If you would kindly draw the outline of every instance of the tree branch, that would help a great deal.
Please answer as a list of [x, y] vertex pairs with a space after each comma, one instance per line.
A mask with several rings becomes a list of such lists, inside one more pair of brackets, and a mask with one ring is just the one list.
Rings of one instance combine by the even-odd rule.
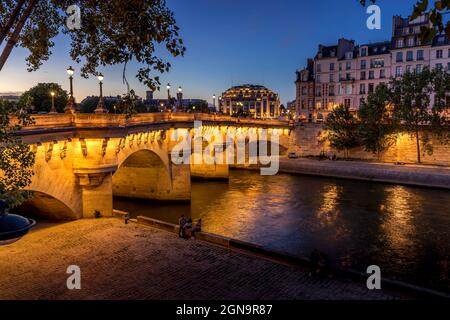
[[0, 57], [0, 71], [1, 71], [3, 67], [11, 52], [18, 40], [18, 38], [25, 24], [32, 12], [35, 6], [39, 0], [30, 0], [24, 12], [16, 25], [13, 33], [9, 39]]
[[0, 45], [1, 45], [12, 27], [20, 13], [25, 2], [25, 0], [19, 0], [8, 21], [5, 26], [5, 27], [0, 30]]

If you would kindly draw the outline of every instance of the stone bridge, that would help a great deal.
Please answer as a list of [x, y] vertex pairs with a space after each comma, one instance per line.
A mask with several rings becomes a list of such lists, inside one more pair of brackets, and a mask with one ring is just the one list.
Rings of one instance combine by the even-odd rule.
[[[191, 176], [209, 178], [228, 178], [228, 164], [192, 163], [173, 164], [171, 151], [179, 141], [170, 138], [186, 134], [193, 137], [194, 121], [202, 121], [201, 131], [214, 130], [224, 133], [228, 129], [256, 134], [260, 143], [262, 129], [268, 129], [269, 135], [263, 138], [270, 141], [272, 134], [278, 134], [280, 153], [286, 153], [289, 147], [292, 125], [286, 121], [240, 119], [217, 115], [178, 113], [161, 113], [159, 114], [138, 114], [127, 120], [123, 115], [105, 114], [75, 114], [35, 115], [35, 125], [23, 129], [20, 133], [24, 142], [30, 145], [36, 156], [33, 178], [29, 190], [33, 191], [33, 197], [22, 206], [21, 210], [27, 210], [50, 218], [61, 219], [76, 219], [93, 217], [97, 212], [104, 216], [111, 216], [113, 212], [113, 196], [170, 201], [189, 201], [191, 196]], [[203, 150], [214, 141], [201, 141]], [[252, 142], [246, 141], [246, 159]]]

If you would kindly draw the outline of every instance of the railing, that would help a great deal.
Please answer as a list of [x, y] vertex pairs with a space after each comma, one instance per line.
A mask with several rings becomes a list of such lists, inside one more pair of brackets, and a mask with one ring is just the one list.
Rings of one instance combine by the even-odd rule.
[[137, 125], [157, 124], [171, 122], [182, 122], [207, 121], [268, 126], [289, 126], [289, 121], [285, 120], [271, 119], [240, 118], [223, 115], [196, 113], [166, 113], [145, 113], [137, 114], [127, 120], [124, 114], [57, 114], [33, 115], [34, 123], [33, 125], [23, 128], [23, 130], [48, 129], [69, 128], [102, 128], [121, 127]]

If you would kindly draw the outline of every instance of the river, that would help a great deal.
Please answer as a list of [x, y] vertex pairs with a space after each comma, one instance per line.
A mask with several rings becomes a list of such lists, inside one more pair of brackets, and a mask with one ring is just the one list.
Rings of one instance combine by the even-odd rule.
[[409, 187], [405, 186], [284, 174], [273, 176], [260, 176], [258, 172], [232, 170], [228, 182], [208, 181], [192, 181], [192, 203], [176, 204], [140, 201], [115, 198], [113, 208], [130, 212], [135, 217], [140, 215], [176, 223], [181, 214], [197, 219], [202, 218], [204, 231], [258, 244], [271, 249], [297, 256], [308, 257], [312, 250], [317, 249], [328, 254], [334, 263], [364, 271], [371, 264], [380, 265], [383, 276], [450, 292], [450, 192], [445, 190]]

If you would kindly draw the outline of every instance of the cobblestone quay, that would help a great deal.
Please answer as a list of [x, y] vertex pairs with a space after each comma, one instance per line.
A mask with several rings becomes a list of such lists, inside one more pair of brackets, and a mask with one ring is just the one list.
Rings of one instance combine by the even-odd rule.
[[[98, 220], [82, 220], [65, 223], [40, 223], [37, 228], [18, 242], [0, 248], [0, 299], [205, 299], [401, 299], [411, 298], [395, 292], [366, 290], [365, 284], [346, 279], [332, 279], [320, 280], [310, 278], [306, 269], [278, 263], [270, 260], [233, 251], [195, 240], [183, 240], [168, 232], [135, 224], [124, 225], [119, 219], [102, 219]], [[70, 264], [81, 267], [81, 290], [67, 290], [66, 282], [70, 275], [65, 272]]]

